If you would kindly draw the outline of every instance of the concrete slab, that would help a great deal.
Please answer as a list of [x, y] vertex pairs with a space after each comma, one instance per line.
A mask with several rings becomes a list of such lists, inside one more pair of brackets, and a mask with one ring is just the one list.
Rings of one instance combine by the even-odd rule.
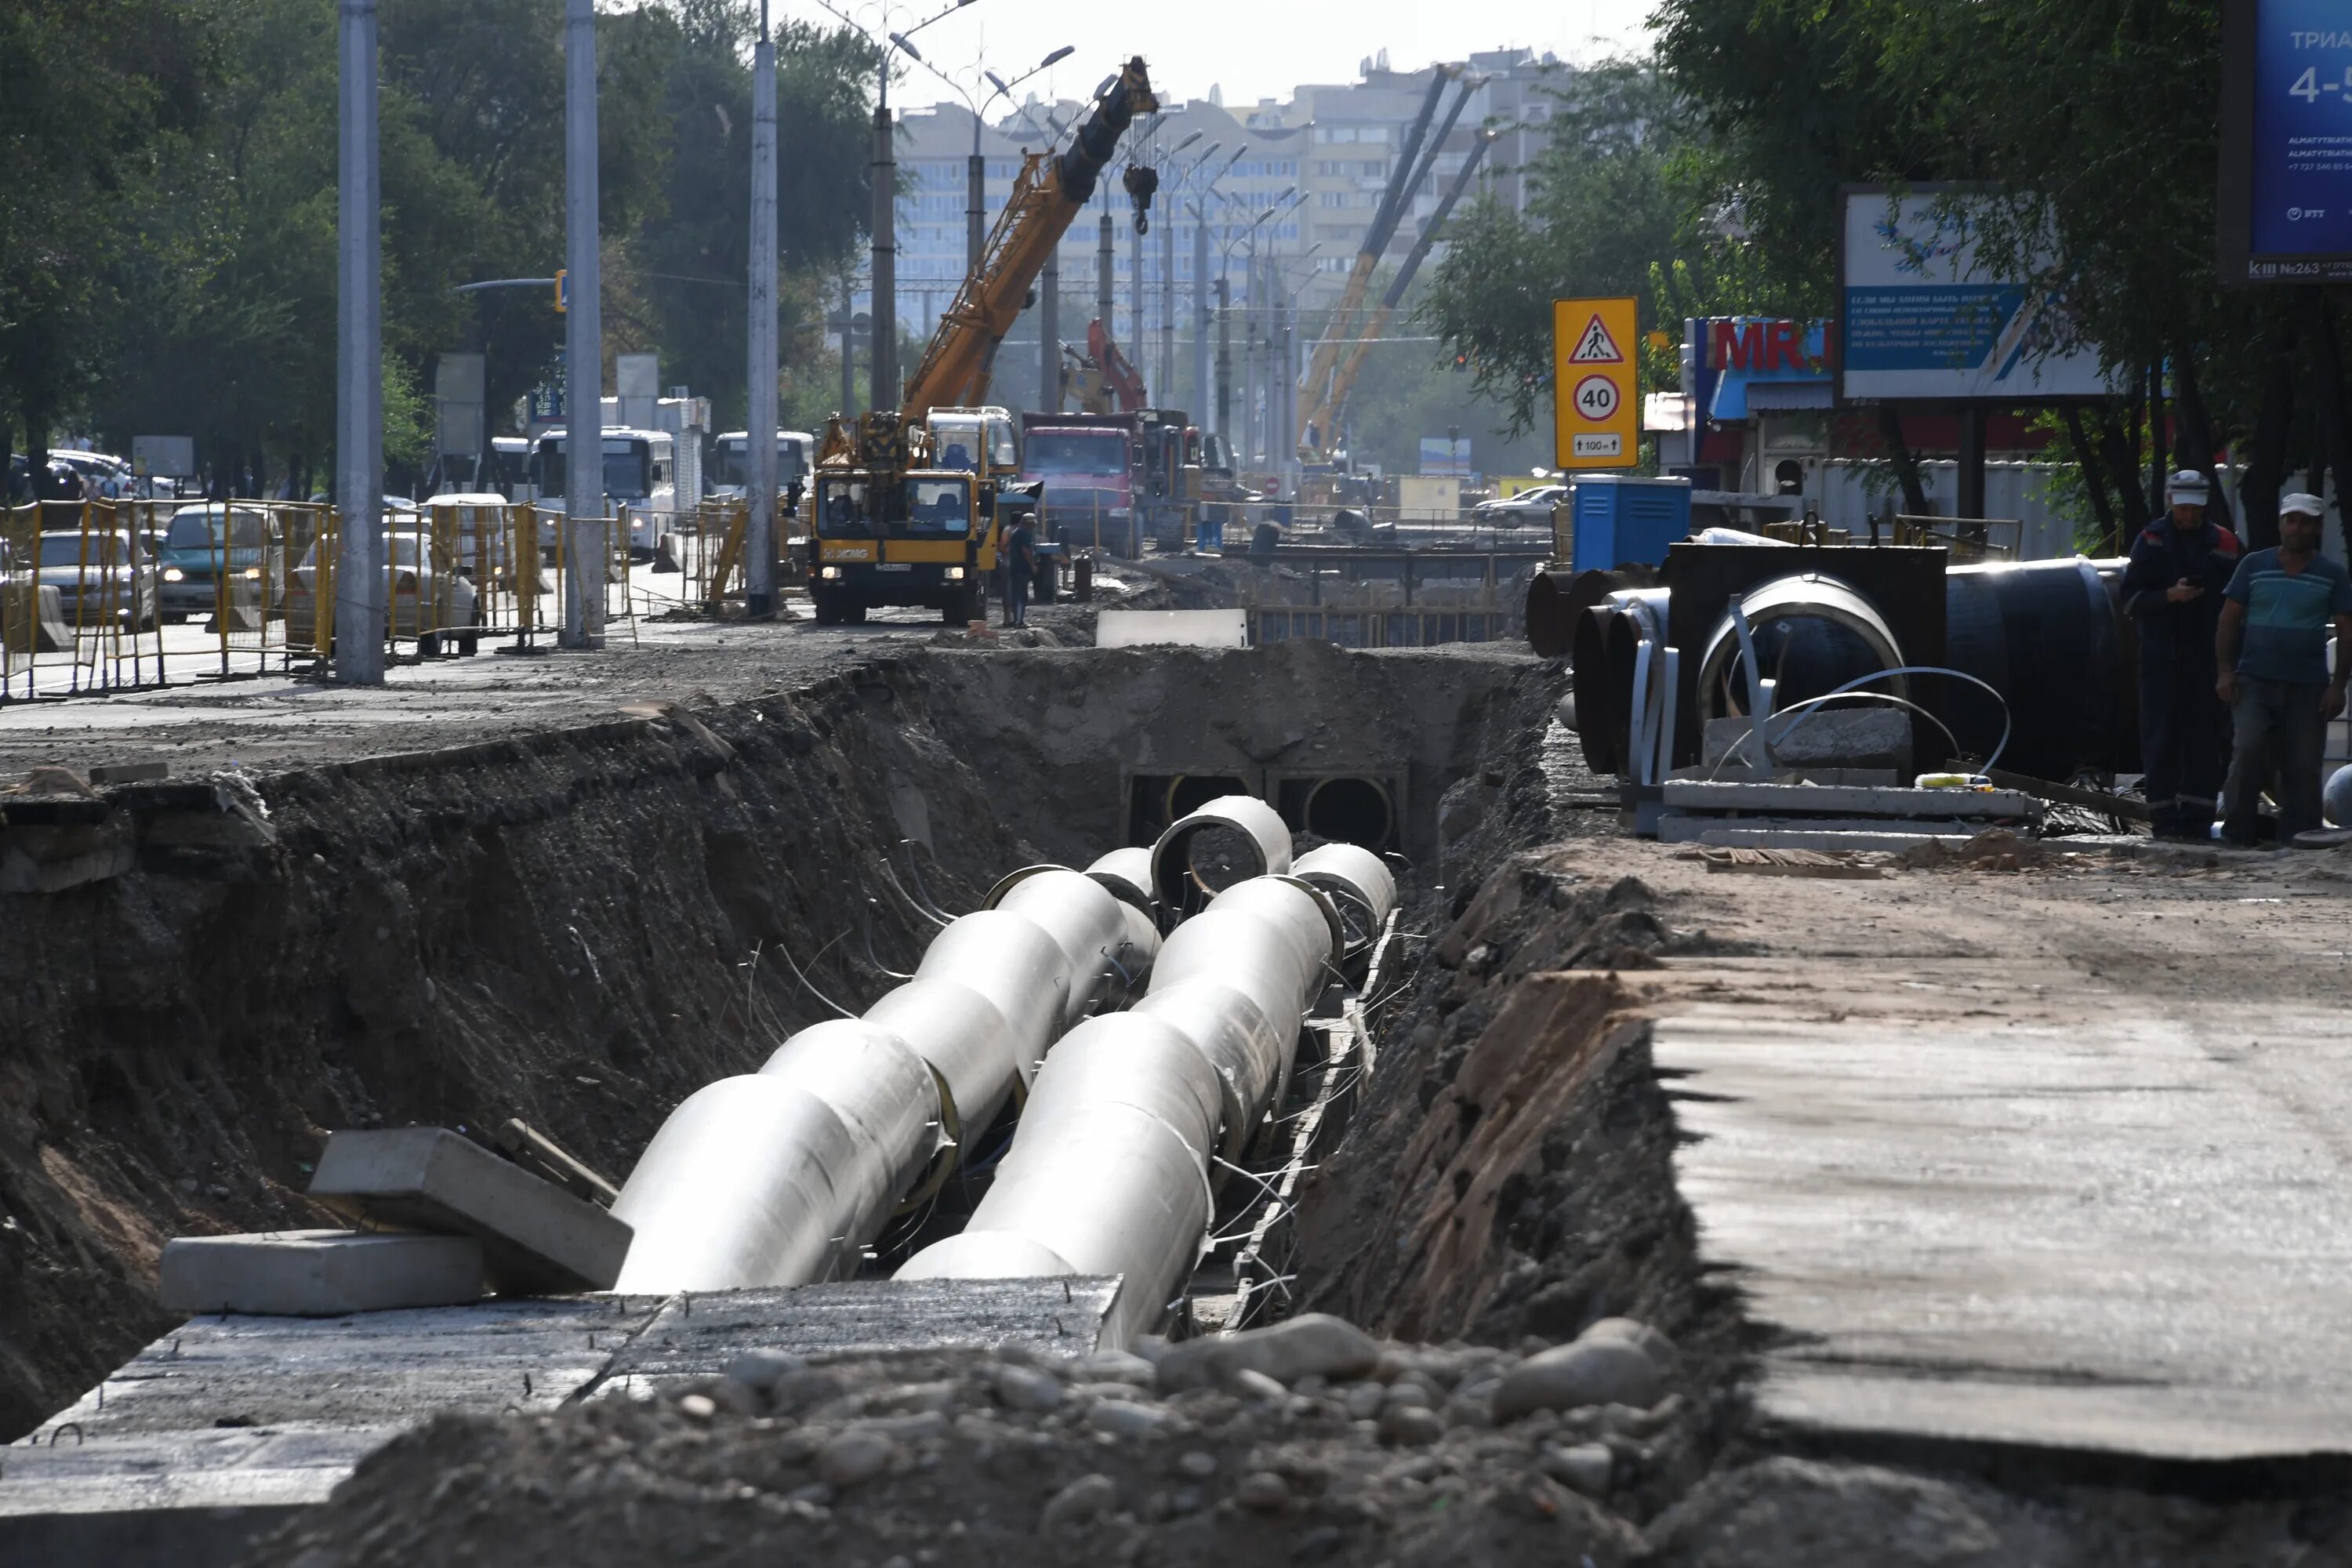
[[302, 1230], [174, 1238], [165, 1244], [160, 1265], [159, 1298], [165, 1310], [180, 1312], [227, 1312], [324, 1317], [395, 1309], [460, 1305], [478, 1300], [484, 1290], [481, 1245], [471, 1237]]
[[[2060, 968], [2036, 979], [2021, 965], [1758, 965], [1735, 1002], [1699, 1001], [1654, 1025], [1654, 1051], [1689, 1139], [1676, 1152], [1678, 1180], [1698, 1219], [1703, 1257], [1780, 1335], [1764, 1358], [1759, 1404], [1768, 1419], [1865, 1447], [1885, 1436], [2202, 1461], [2352, 1454], [2352, 1037], [2337, 1008], [2283, 1002], [2258, 1008], [2145, 1001]], [[1981, 1004], [2063, 987], [2070, 1017]]]
[[632, 1240], [631, 1227], [604, 1208], [581, 1199], [453, 1131], [419, 1127], [332, 1133], [309, 1186], [310, 1194], [355, 1219], [417, 1230], [469, 1235], [478, 1239], [490, 1285], [501, 1294], [543, 1294], [610, 1289], [617, 1278]]
[[1119, 1285], [1114, 1277], [1001, 1280], [849, 1281], [782, 1289], [681, 1295], [667, 1303], [652, 1323], [615, 1357], [596, 1395], [643, 1395], [665, 1382], [716, 1375], [745, 1350], [767, 1347], [811, 1356], [848, 1351], [1017, 1344], [1060, 1355], [1091, 1353]]
[[[1980, 828], [1959, 827], [1948, 831], [1931, 825], [1915, 825], [1905, 823], [1876, 831], [1824, 830], [1718, 825], [1704, 828], [1682, 839], [1707, 846], [1819, 850], [1899, 851], [1927, 843], [1938, 843], [1956, 847], [1967, 844]], [[1664, 840], [1664, 822], [1662, 818], [1660, 837]]]
[[613, 1297], [562, 1301], [520, 1300], [316, 1319], [227, 1315], [195, 1319], [161, 1340], [5, 1455], [0, 1469], [0, 1560], [16, 1568], [79, 1568], [93, 1563], [221, 1568], [240, 1561], [253, 1540], [327, 1497], [362, 1458], [408, 1427], [443, 1411], [485, 1415], [549, 1409], [575, 1395], [654, 1315], [657, 1299]]
[[1670, 807], [1749, 811], [1766, 815], [1832, 814], [1906, 817], [2022, 817], [2039, 815], [2041, 803], [2017, 791], [1975, 791], [1818, 784], [1778, 784], [1670, 781], [1663, 785], [1664, 803]]
[[0, 1458], [0, 1561], [11, 1568], [104, 1563], [114, 1568], [227, 1568], [261, 1532], [321, 1500], [372, 1451], [435, 1414], [524, 1414], [600, 1394], [643, 1395], [663, 1382], [716, 1374], [744, 1350], [766, 1346], [813, 1356], [852, 1350], [1017, 1343], [1071, 1354], [1091, 1350], [1118, 1290], [1116, 1279], [851, 1283], [675, 1298], [592, 1296], [309, 1319], [232, 1315], [199, 1317], [166, 1336]]
[[1733, 817], [1669, 813], [1659, 819], [1657, 837], [1662, 843], [1692, 843], [1704, 841], [1704, 836], [1715, 831], [1827, 833], [1843, 834], [1958, 835], [1964, 838], [1982, 830], [1984, 824], [1968, 824], [1957, 819], [1901, 819], [1854, 817]]

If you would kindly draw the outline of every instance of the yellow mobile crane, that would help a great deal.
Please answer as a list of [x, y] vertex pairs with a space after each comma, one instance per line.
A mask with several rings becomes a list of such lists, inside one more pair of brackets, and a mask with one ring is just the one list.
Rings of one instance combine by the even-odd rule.
[[1430, 124], [1445, 87], [1459, 72], [1459, 67], [1440, 66], [1434, 70], [1427, 94], [1391, 169], [1389, 182], [1339, 299], [1329, 314], [1303, 383], [1297, 442], [1300, 461], [1311, 469], [1327, 464], [1337, 441], [1337, 402], [1345, 396], [1339, 385], [1341, 355], [1362, 311], [1376, 269], [1442, 147], [1480, 82], [1464, 80], [1444, 121], [1431, 137]]
[[[1453, 211], [1470, 183], [1487, 148], [1498, 138], [1499, 132], [1482, 130], [1476, 134], [1460, 169], [1345, 361], [1339, 365], [1324, 396], [1321, 431], [1336, 432], [1370, 348], [1382, 337], [1394, 313]], [[1336, 447], [1336, 439], [1327, 434], [1324, 444]]]
[[[1084, 210], [1120, 138], [1136, 117], [1159, 108], [1141, 57], [1132, 58], [1095, 104], [1066, 152], [1027, 154], [1001, 216], [905, 389], [900, 407], [829, 420], [812, 479], [811, 590], [819, 623], [858, 622], [876, 605], [908, 605], [938, 607], [950, 625], [982, 616], [1003, 518], [1035, 498], [1003, 489], [1003, 456], [985, 441], [969, 470], [943, 467], [930, 417], [976, 408], [985, 398], [997, 349], [1027, 301], [1032, 285], [1071, 223]], [[1144, 231], [1157, 172], [1139, 165], [1124, 181]]]

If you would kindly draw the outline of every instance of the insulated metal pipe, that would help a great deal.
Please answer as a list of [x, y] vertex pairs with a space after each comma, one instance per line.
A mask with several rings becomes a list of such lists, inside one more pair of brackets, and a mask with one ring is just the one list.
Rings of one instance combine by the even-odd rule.
[[1171, 936], [1155, 965], [1149, 994], [1132, 1011], [1093, 1018], [1070, 1032], [1039, 1071], [1013, 1143], [963, 1233], [926, 1248], [898, 1271], [898, 1279], [1008, 1278], [1080, 1272], [1122, 1276], [1122, 1286], [1099, 1338], [1104, 1346], [1124, 1346], [1156, 1325], [1194, 1261], [1213, 1212], [1212, 1160], [1236, 1158], [1282, 1089], [1299, 1030], [1340, 953], [1344, 927], [1328, 897], [1299, 878], [1264, 875], [1229, 887]]
[[[1776, 579], [1746, 591], [1739, 598], [1764, 674], [1775, 679], [1777, 702], [1781, 707], [1825, 693], [1859, 676], [1898, 668], [1906, 662], [1898, 638], [1875, 604], [1851, 584], [1826, 574], [1807, 573]], [[1742, 658], [1737, 623], [1727, 611], [1706, 641], [1696, 682], [1699, 723], [1745, 710], [1747, 684], [1732, 673]], [[1909, 696], [1906, 683], [1898, 677], [1885, 688], [1897, 697]]]
[[1255, 796], [1234, 793], [1208, 801], [1169, 826], [1150, 850], [1154, 894], [1172, 915], [1194, 913], [1220, 890], [1250, 877], [1288, 872], [1291, 862], [1291, 837], [1278, 812]]
[[930, 943], [913, 978], [882, 996], [862, 1018], [829, 1020], [795, 1034], [756, 1073], [721, 1079], [688, 1097], [656, 1132], [613, 1207], [636, 1233], [615, 1289], [640, 1293], [810, 1283], [846, 1270], [927, 1168], [985, 1128], [1067, 1027], [1105, 1001], [1120, 998], [1151, 969], [1160, 939], [1148, 915], [1118, 898], [1099, 876], [1036, 867], [998, 886], [990, 908], [950, 922]]
[[1326, 893], [1339, 914], [1346, 931], [1346, 953], [1351, 959], [1369, 948], [1398, 902], [1394, 876], [1380, 856], [1354, 843], [1333, 843], [1321, 846], [1296, 860], [1293, 874]]

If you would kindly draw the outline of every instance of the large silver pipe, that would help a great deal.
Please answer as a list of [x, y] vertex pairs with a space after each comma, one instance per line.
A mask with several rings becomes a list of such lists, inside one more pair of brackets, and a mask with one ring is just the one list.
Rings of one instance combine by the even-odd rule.
[[1195, 912], [1222, 889], [1252, 877], [1285, 874], [1291, 868], [1292, 846], [1289, 830], [1276, 809], [1255, 796], [1235, 794], [1212, 799], [1174, 822], [1161, 835], [1150, 851], [1153, 891], [1171, 918]]
[[[1739, 597], [1740, 610], [1749, 624], [1759, 662], [1777, 679], [1776, 702], [1780, 706], [1828, 692], [1853, 677], [1899, 668], [1906, 662], [1900, 642], [1877, 606], [1852, 584], [1824, 574], [1804, 573], [1774, 579], [1746, 590]], [[1733, 679], [1734, 668], [1744, 668], [1737, 623], [1727, 609], [1706, 641], [1696, 679], [1699, 724], [1747, 709], [1747, 685]], [[1882, 688], [1896, 697], [1908, 697], [1906, 682], [1897, 676]]]
[[1356, 844], [1333, 843], [1321, 846], [1297, 859], [1292, 870], [1296, 876], [1324, 891], [1337, 908], [1346, 929], [1345, 952], [1352, 958], [1369, 947], [1398, 903], [1394, 876], [1380, 856]]
[[1123, 1282], [1099, 1342], [1120, 1347], [1154, 1327], [1195, 1260], [1213, 1212], [1212, 1162], [1236, 1158], [1282, 1088], [1300, 1028], [1340, 951], [1344, 927], [1328, 897], [1301, 879], [1268, 875], [1225, 889], [1162, 945], [1147, 995], [1132, 1011], [1093, 1018], [1069, 1033], [1039, 1071], [1013, 1142], [963, 1233], [926, 1248], [899, 1270], [898, 1279], [1011, 1278], [1076, 1272], [1121, 1275]]
[[721, 1079], [689, 1097], [663, 1125], [625, 1184], [614, 1211], [634, 1226], [636, 1237], [615, 1289], [642, 1292], [793, 1285], [843, 1273], [930, 1166], [936, 1179], [962, 1142], [981, 1133], [1068, 1026], [1105, 1002], [1119, 1000], [1151, 968], [1160, 941], [1151, 921], [1093, 875], [1039, 867], [998, 887], [992, 908], [956, 920], [936, 936], [910, 980], [882, 996], [862, 1018], [830, 1020], [792, 1036], [756, 1074]]

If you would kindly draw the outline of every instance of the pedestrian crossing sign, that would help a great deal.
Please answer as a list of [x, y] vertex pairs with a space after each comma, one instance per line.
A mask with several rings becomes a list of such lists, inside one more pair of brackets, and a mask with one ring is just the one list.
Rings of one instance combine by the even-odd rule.
[[1627, 297], [1554, 300], [1553, 337], [1556, 467], [1562, 469], [1626, 468], [1635, 466], [1639, 457], [1636, 371], [1626, 347], [1635, 342], [1636, 300]]
[[1577, 339], [1576, 346], [1569, 356], [1570, 362], [1577, 364], [1622, 363], [1624, 357], [1597, 310], [1591, 315], [1587, 324]]

